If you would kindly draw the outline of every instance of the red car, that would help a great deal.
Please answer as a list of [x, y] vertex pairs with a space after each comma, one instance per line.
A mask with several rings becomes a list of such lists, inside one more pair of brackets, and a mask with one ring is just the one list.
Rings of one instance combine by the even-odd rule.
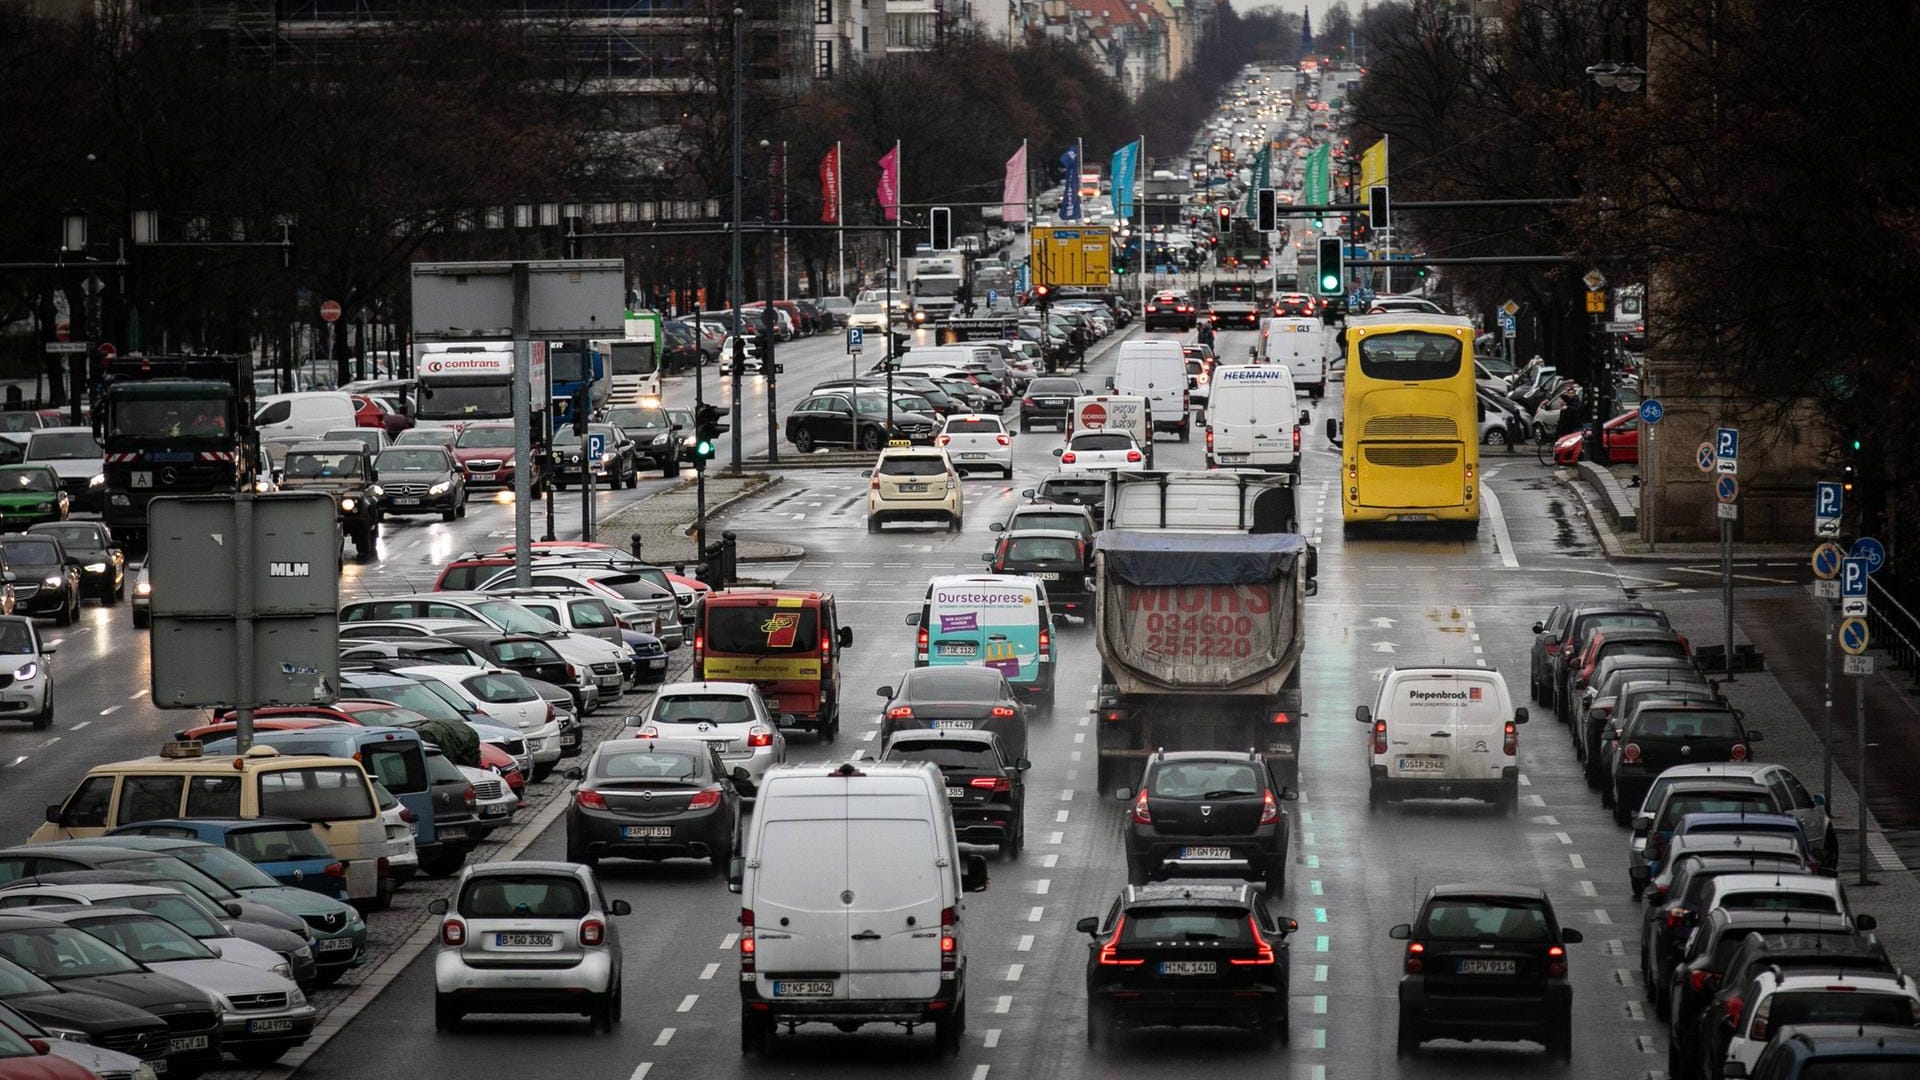
[[413, 426], [413, 420], [393, 409], [384, 399], [368, 394], [352, 394], [351, 399], [355, 409], [355, 426], [384, 429], [390, 438]]
[[[472, 423], [463, 428], [454, 443], [452, 452], [456, 462], [462, 469], [469, 487], [496, 486], [511, 489], [515, 483], [514, 426], [510, 421]], [[541, 493], [544, 479], [535, 463], [533, 477], [533, 490], [535, 494]]]
[[[1614, 464], [1638, 464], [1638, 410], [1618, 415], [1603, 425], [1603, 434], [1609, 463]], [[1560, 437], [1554, 444], [1554, 460], [1557, 465], [1574, 465], [1583, 457], [1585, 439], [1589, 433], [1584, 430]]]

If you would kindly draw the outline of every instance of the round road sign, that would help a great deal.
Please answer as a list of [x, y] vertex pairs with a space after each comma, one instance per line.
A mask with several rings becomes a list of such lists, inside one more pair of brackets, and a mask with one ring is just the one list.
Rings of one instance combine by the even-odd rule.
[[1853, 557], [1867, 560], [1869, 574], [1877, 573], [1886, 563], [1887, 555], [1884, 547], [1876, 538], [1862, 537], [1855, 541], [1849, 553]]
[[1702, 442], [1696, 452], [1696, 463], [1700, 471], [1710, 473], [1715, 470], [1715, 448], [1712, 442]]
[[1856, 617], [1843, 620], [1839, 627], [1838, 638], [1841, 647], [1846, 654], [1855, 656], [1863, 654], [1871, 641], [1867, 621]]
[[1083, 408], [1081, 415], [1081, 420], [1088, 429], [1101, 429], [1105, 427], [1107, 417], [1107, 413], [1104, 407], [1098, 404], [1091, 404]]
[[1812, 568], [1817, 577], [1823, 580], [1832, 580], [1838, 575], [1844, 554], [1838, 544], [1824, 543], [1817, 547], [1812, 554], [1811, 561]]
[[1732, 475], [1720, 475], [1716, 483], [1716, 495], [1721, 503], [1731, 503], [1737, 499], [1738, 491], [1738, 485], [1737, 478]]
[[117, 355], [117, 348], [111, 343], [101, 343], [97, 348], [98, 358], [103, 362], [113, 360]]
[[1664, 416], [1664, 407], [1658, 399], [1650, 398], [1641, 402], [1639, 409], [1639, 416], [1641, 421], [1648, 424], [1658, 424]]
[[326, 322], [330, 323], [337, 322], [342, 316], [342, 307], [337, 301], [329, 300], [322, 303], [319, 309], [320, 317]]

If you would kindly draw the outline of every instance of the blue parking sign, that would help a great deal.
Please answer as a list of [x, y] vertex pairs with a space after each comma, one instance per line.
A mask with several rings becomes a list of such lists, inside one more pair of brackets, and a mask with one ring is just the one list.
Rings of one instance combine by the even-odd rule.
[[605, 434], [594, 432], [587, 435], [587, 441], [589, 460], [597, 463], [605, 453]]

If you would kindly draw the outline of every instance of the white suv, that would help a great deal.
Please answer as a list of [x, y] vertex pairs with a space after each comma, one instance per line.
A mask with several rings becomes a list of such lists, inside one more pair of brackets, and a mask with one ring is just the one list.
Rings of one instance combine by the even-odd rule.
[[935, 439], [935, 445], [946, 450], [955, 467], [963, 473], [973, 469], [999, 468], [1005, 478], [1011, 479], [1013, 473], [1011, 440], [1013, 435], [1000, 417], [977, 414], [957, 414], [947, 417], [941, 430]]
[[1906, 975], [1835, 968], [1827, 971], [1792, 970], [1786, 973], [1777, 968], [1761, 972], [1738, 991], [1743, 1007], [1736, 1020], [1722, 1069], [1737, 1062], [1743, 1067], [1742, 1075], [1749, 1075], [1774, 1033], [1788, 1026], [1806, 1024], [1885, 1025], [1908, 1028], [1920, 1025], [1920, 991]]
[[694, 738], [715, 745], [727, 770], [744, 769], [751, 777], [743, 786], [755, 793], [768, 769], [785, 761], [787, 745], [778, 720], [769, 710], [757, 688], [748, 682], [677, 682], [661, 687], [644, 713], [628, 718], [627, 725], [638, 728], [638, 738]]
[[1066, 473], [1085, 472], [1140, 471], [1145, 468], [1145, 455], [1134, 435], [1129, 431], [1109, 428], [1077, 431], [1070, 436], [1067, 447], [1053, 451], [1060, 461], [1061, 471]]
[[961, 531], [964, 512], [964, 497], [959, 474], [945, 450], [937, 448], [889, 448], [883, 451], [874, 468], [862, 474], [871, 481], [868, 496], [868, 531], [876, 533], [887, 519], [931, 520], [943, 522], [952, 533]]

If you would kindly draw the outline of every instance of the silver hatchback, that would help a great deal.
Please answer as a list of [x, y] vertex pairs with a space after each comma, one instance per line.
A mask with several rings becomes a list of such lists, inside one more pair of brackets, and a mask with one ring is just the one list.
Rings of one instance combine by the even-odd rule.
[[621, 952], [614, 918], [632, 912], [627, 900], [608, 901], [593, 869], [575, 863], [524, 861], [471, 865], [463, 871], [452, 900], [436, 899], [428, 909], [442, 918], [436, 966], [435, 1029], [452, 1030], [468, 1013], [581, 1013], [598, 1029], [609, 1032], [620, 1017], [622, 995]]

